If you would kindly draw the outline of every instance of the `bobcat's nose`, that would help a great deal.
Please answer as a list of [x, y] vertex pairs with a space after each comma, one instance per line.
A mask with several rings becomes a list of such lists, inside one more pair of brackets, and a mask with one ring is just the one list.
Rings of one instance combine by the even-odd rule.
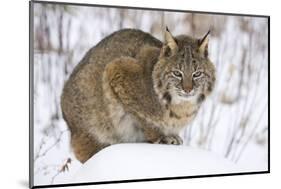
[[192, 91], [192, 87], [187, 87], [185, 89], [184, 87], [184, 91], [187, 93], [190, 93]]
[[192, 82], [184, 82], [183, 85], [183, 89], [186, 93], [190, 93], [192, 91], [193, 87], [193, 86]]

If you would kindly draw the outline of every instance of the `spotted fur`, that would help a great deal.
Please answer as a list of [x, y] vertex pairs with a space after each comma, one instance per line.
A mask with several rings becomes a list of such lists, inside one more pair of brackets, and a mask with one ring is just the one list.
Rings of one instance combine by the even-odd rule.
[[64, 87], [61, 98], [61, 105], [64, 118], [71, 132], [71, 144], [77, 159], [83, 163], [96, 153], [107, 146], [118, 143], [131, 142], [144, 142], [182, 145], [182, 140], [178, 135], [180, 131], [194, 119], [201, 105], [214, 88], [215, 78], [215, 69], [208, 57], [207, 35], [199, 39], [192, 38], [185, 35], [173, 37], [167, 28], [165, 35], [165, 41], [162, 42], [145, 32], [133, 29], [124, 29], [109, 35], [89, 51], [73, 71]]

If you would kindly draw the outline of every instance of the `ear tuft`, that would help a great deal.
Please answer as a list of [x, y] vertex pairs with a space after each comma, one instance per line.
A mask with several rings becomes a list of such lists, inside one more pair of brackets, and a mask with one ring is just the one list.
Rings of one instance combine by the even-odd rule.
[[167, 26], [166, 27], [166, 32], [169, 32], [170, 34], [170, 32]]
[[172, 53], [172, 54], [176, 52], [178, 50], [178, 46], [174, 38], [170, 32], [167, 26], [166, 25], [165, 38], [165, 45], [167, 45], [170, 49]]
[[199, 39], [199, 52], [205, 56], [203, 57], [207, 57], [208, 55], [208, 45], [209, 39], [210, 29], [204, 36], [200, 41]]

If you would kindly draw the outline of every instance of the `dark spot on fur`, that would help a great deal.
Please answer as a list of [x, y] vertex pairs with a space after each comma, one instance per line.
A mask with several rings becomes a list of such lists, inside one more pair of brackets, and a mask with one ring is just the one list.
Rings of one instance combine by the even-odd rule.
[[175, 37], [174, 40], [177, 45], [179, 45], [178, 42], [178, 41]]
[[202, 103], [205, 99], [205, 95], [204, 94], [200, 94], [198, 97], [197, 101], [198, 103]]
[[162, 86], [162, 82], [160, 80], [158, 83], [158, 87], [161, 88]]
[[204, 54], [205, 58], [209, 57], [208, 56], [208, 51], [209, 50], [205, 49]]
[[162, 49], [163, 54], [166, 58], [167, 57], [171, 56], [172, 52], [169, 46], [164, 46]]
[[173, 118], [180, 119], [181, 117], [177, 115], [177, 114], [172, 111], [170, 111], [169, 114], [170, 117]]
[[164, 100], [166, 100], [167, 103], [170, 104], [172, 99], [172, 98], [169, 92], [165, 92], [163, 96]]
[[210, 82], [207, 89], [210, 93], [213, 89], [213, 86]]

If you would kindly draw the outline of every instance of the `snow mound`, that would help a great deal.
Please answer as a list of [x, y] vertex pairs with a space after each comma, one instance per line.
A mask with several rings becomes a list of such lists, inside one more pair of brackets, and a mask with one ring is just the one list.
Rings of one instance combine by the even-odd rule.
[[148, 144], [117, 144], [108, 147], [99, 152], [86, 162], [78, 171], [72, 180], [72, 182], [89, 182], [112, 181], [123, 180], [142, 179], [185, 176], [206, 175], [214, 174], [233, 173], [239, 172], [237, 166], [228, 160], [220, 156], [209, 151], [183, 146]]

